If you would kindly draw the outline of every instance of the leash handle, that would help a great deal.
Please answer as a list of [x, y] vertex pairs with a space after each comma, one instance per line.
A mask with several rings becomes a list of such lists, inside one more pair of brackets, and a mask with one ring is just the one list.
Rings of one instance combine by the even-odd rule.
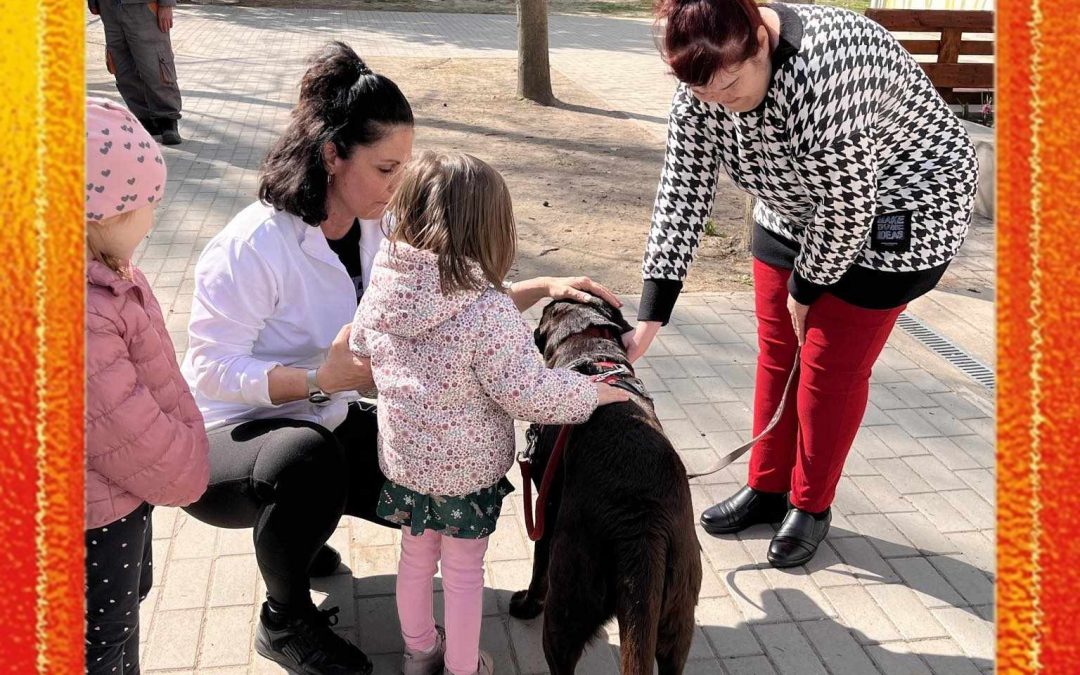
[[772, 431], [782, 417], [792, 385], [799, 370], [801, 347], [796, 347], [794, 362], [788, 376], [780, 402], [770, 421], [763, 431], [742, 445], [723, 456], [709, 469], [703, 472], [688, 474], [688, 480], [710, 475], [719, 471], [729, 465], [748, 451], [766, 435]]

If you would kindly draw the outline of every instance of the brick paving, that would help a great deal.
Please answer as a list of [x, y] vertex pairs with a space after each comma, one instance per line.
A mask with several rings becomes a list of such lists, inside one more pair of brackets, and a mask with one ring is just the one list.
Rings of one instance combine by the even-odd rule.
[[[828, 540], [810, 565], [790, 571], [772, 570], [763, 559], [772, 529], [762, 525], [733, 537], [716, 538], [700, 533], [705, 575], [688, 673], [751, 674], [988, 673], [993, 671], [994, 529], [994, 433], [992, 396], [898, 330], [874, 371], [870, 404], [837, 495], [834, 524]], [[513, 58], [515, 17], [181, 6], [176, 12], [174, 42], [185, 99], [184, 145], [164, 150], [171, 174], [156, 228], [138, 256], [163, 306], [178, 351], [184, 351], [194, 263], [203, 245], [254, 196], [257, 164], [286, 121], [306, 54], [328, 38], [344, 39], [367, 57]], [[143, 671], [150, 673], [273, 673], [281, 670], [255, 655], [251, 646], [263, 587], [257, 571], [250, 531], [213, 529], [174, 509], [158, 508], [154, 516], [155, 588], [142, 606]], [[748, 435], [756, 341], [749, 293], [686, 295], [639, 371], [653, 394], [666, 429], [690, 469], [703, 468]], [[650, 133], [659, 147], [672, 84], [655, 53], [648, 20], [552, 16], [552, 67]], [[347, 562], [338, 575], [316, 582], [316, 603], [342, 608], [339, 628], [375, 657], [377, 673], [396, 673], [401, 647], [392, 597], [398, 534], [346, 517], [330, 540]], [[521, 493], [509, 501], [487, 557], [483, 647], [496, 655], [498, 673], [545, 673], [539, 621], [519, 622], [507, 617], [508, 596], [528, 583], [531, 550], [521, 525]], [[908, 310], [988, 363], [993, 363], [993, 225], [981, 220], [944, 285]], [[696, 510], [703, 509], [734, 491], [745, 480], [745, 460], [691, 486]], [[101, 25], [87, 15], [87, 91], [116, 96], [104, 64]], [[585, 655], [579, 673], [617, 673], [618, 633], [613, 625]], [[636, 298], [624, 298], [632, 315]]]

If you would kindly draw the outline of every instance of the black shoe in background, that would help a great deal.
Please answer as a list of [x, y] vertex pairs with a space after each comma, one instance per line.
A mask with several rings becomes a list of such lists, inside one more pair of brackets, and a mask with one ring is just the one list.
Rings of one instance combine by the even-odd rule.
[[161, 118], [157, 120], [162, 145], [176, 145], [182, 142], [181, 136], [178, 132], [178, 120]]
[[701, 526], [710, 534], [729, 534], [738, 532], [756, 524], [769, 523], [777, 523], [783, 520], [789, 507], [786, 493], [772, 493], [760, 492], [746, 485], [732, 496], [705, 510], [700, 517]]
[[312, 605], [297, 614], [272, 612], [264, 601], [256, 633], [255, 648], [260, 655], [282, 666], [291, 672], [303, 675], [371, 675], [374, 665], [361, 650], [334, 632], [331, 627], [337, 623], [338, 608], [322, 611]]
[[161, 134], [160, 126], [157, 120], [146, 118], [137, 118], [139, 122], [148, 133], [152, 136], [157, 136]]

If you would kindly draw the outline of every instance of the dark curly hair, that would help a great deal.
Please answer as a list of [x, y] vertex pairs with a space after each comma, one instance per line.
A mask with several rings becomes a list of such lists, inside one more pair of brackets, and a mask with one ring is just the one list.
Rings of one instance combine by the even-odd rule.
[[299, 102], [291, 114], [291, 121], [285, 133], [270, 150], [261, 167], [258, 195], [262, 202], [295, 215], [315, 227], [327, 218], [326, 202], [327, 174], [323, 156], [324, 143], [332, 142], [341, 159], [348, 159], [355, 147], [372, 145], [385, 137], [391, 128], [398, 125], [412, 125], [414, 121], [411, 106], [395, 83], [385, 76], [374, 73], [348, 44], [334, 40], [311, 57], [309, 67], [301, 81]]

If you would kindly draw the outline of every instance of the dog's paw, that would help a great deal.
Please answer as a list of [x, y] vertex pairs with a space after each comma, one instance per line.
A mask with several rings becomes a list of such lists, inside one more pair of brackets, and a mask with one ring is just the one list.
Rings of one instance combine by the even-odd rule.
[[522, 620], [527, 620], [535, 618], [543, 612], [544, 606], [543, 601], [533, 599], [529, 597], [527, 589], [513, 593], [510, 601], [509, 612], [512, 617]]

